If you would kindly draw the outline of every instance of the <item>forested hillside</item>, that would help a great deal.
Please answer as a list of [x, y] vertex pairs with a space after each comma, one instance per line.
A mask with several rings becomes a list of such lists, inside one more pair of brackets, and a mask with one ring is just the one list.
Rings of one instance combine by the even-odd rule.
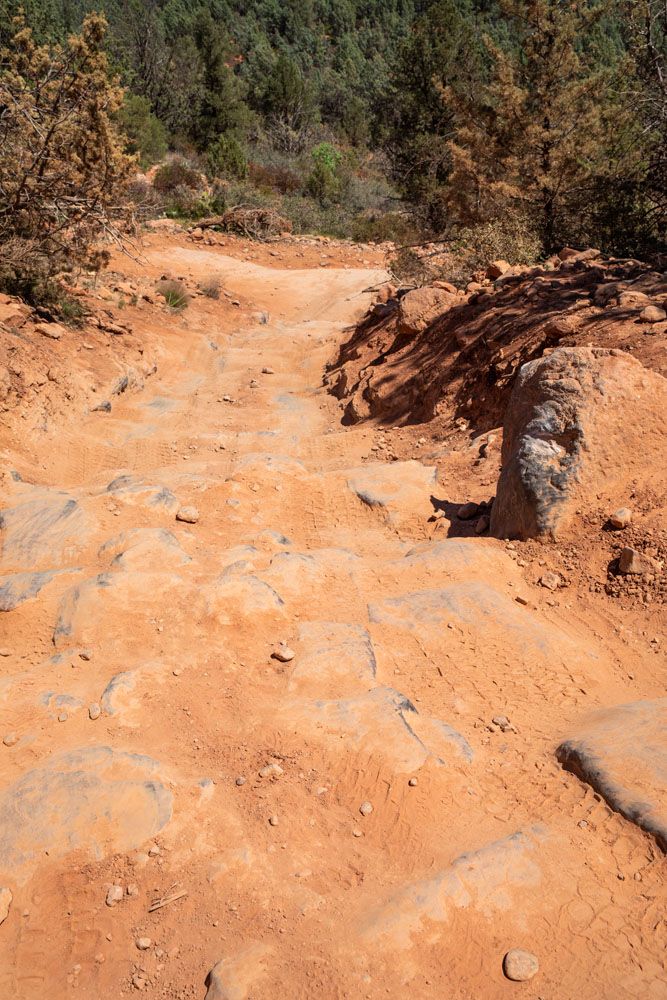
[[194, 218], [239, 202], [273, 207], [298, 230], [408, 243], [434, 235], [446, 237], [464, 250], [532, 259], [567, 242], [634, 254], [654, 251], [664, 245], [667, 204], [667, 10], [660, 0], [407, 0], [128, 0], [0, 0], [0, 42], [10, 48], [20, 8], [37, 44], [65, 44], [91, 11], [102, 11], [109, 22], [104, 45], [110, 68], [125, 89], [124, 104], [114, 119], [143, 170], [170, 157], [150, 186], [134, 185], [133, 195], [145, 211]]

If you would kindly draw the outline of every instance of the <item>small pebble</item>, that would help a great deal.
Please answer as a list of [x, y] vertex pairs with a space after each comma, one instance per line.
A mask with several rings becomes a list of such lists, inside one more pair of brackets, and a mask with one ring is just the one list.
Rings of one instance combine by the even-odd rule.
[[552, 591], [558, 590], [562, 583], [562, 579], [559, 574], [552, 572], [547, 572], [540, 577], [539, 582], [541, 586]]
[[88, 713], [90, 720], [95, 721], [100, 717], [101, 711], [100, 705], [96, 703], [92, 703], [89, 707]]
[[416, 787], [418, 783], [418, 781], [417, 777], [411, 777], [408, 782], [409, 787]]
[[284, 773], [283, 769], [278, 763], [273, 762], [260, 769], [259, 774], [261, 778], [273, 777], [274, 776], [278, 777]]
[[364, 801], [359, 808], [359, 812], [364, 816], [370, 815], [373, 811], [373, 804], [369, 801]]
[[197, 508], [193, 506], [183, 506], [176, 512], [176, 520], [183, 522], [193, 524], [197, 523], [199, 519], [199, 512]]
[[512, 981], [521, 982], [527, 981], [533, 978], [537, 973], [539, 969], [539, 962], [536, 956], [529, 952], [522, 949], [510, 949], [503, 958], [503, 970], [506, 977]]
[[240, 787], [244, 785], [245, 784], [247, 779], [243, 776], [238, 776], [235, 780], [235, 784]]
[[3, 647], [4, 648], [0, 648], [0, 657], [9, 657], [11, 654], [11, 650], [7, 648]]
[[119, 885], [112, 885], [109, 889], [106, 896], [106, 906], [112, 907], [122, 900], [124, 895], [123, 888]]
[[274, 650], [271, 655], [275, 659], [281, 662], [289, 662], [294, 659], [296, 654], [292, 649], [282, 642]]
[[270, 375], [275, 374], [274, 369], [270, 367], [263, 367], [262, 370], [262, 374], [265, 374]]
[[151, 939], [147, 937], [141, 937], [136, 940], [136, 948], [142, 951], [148, 950], [151, 947], [152, 943]]
[[354, 828], [352, 832], [354, 837], [357, 838], [361, 837], [363, 834], [361, 830], [357, 828]]
[[92, 657], [92, 654], [90, 650], [81, 650], [79, 654], [80, 659], [86, 661], [90, 661]]
[[126, 892], [129, 897], [137, 897], [139, 894], [139, 887], [135, 884], [129, 884], [126, 888]]
[[10, 747], [14, 746], [18, 741], [18, 735], [13, 732], [5, 735], [3, 739], [4, 746]]
[[172, 670], [172, 675], [177, 677], [181, 675], [182, 673], [182, 669], [180, 668], [176, 668]]
[[279, 820], [278, 816], [274, 814], [270, 816], [268, 821], [271, 826], [275, 827], [279, 824]]
[[68, 715], [66, 711], [62, 711], [58, 714], [58, 718], [57, 716], [59, 722], [66, 722], [68, 719]]
[[612, 527], [617, 530], [621, 530], [629, 526], [632, 520], [632, 511], [626, 507], [622, 507], [611, 514], [609, 518], [609, 522]]
[[148, 856], [153, 857], [160, 855], [161, 851], [160, 847], [155, 843], [150, 845], [148, 849]]

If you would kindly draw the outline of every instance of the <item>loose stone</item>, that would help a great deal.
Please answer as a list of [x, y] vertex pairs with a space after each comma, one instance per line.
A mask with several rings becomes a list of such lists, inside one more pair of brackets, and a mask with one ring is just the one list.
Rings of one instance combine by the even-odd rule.
[[240, 787], [244, 785], [245, 784], [247, 779], [243, 776], [238, 776], [235, 780], [235, 784]]
[[418, 781], [417, 777], [411, 777], [408, 782], [409, 787], [416, 787], [418, 783]]
[[96, 703], [92, 703], [89, 707], [88, 711], [90, 720], [95, 721], [100, 717], [101, 711], [100, 705]]
[[199, 512], [197, 508], [193, 506], [182, 506], [176, 514], [176, 519], [182, 522], [194, 524], [198, 522], [199, 518]]
[[281, 662], [289, 662], [294, 659], [296, 654], [292, 649], [282, 642], [274, 650], [271, 655], [275, 659]]
[[273, 776], [277, 777], [283, 774], [283, 769], [278, 763], [273, 762], [260, 769], [259, 774], [261, 778], [273, 777]]
[[18, 734], [12, 732], [5, 735], [3, 739], [4, 746], [10, 747], [14, 746], [18, 741]]
[[136, 948], [142, 951], [148, 950], [151, 947], [152, 943], [151, 939], [147, 937], [141, 937], [136, 940]]
[[522, 949], [512, 949], [504, 955], [503, 966], [503, 970], [506, 977], [512, 981], [521, 982], [527, 981], [533, 978], [537, 973], [539, 969], [539, 962], [536, 956], [529, 952]]
[[624, 574], [639, 575], [648, 572], [651, 567], [649, 561], [642, 553], [631, 547], [624, 547], [620, 554], [618, 565], [619, 571]]
[[271, 826], [275, 827], [279, 824], [279, 820], [278, 816], [274, 814], [270, 816], [268, 821]]
[[541, 576], [539, 582], [541, 586], [552, 591], [554, 591], [558, 589], [562, 582], [560, 575], [554, 572], [547, 572]]
[[123, 899], [123, 888], [119, 885], [112, 885], [109, 889], [106, 896], [106, 905], [110, 907], [114, 906]]
[[621, 530], [627, 527], [632, 522], [632, 511], [626, 507], [622, 507], [611, 514], [609, 518], [609, 522], [612, 527], [617, 530]]
[[479, 507], [477, 503], [469, 502], [458, 508], [457, 513], [458, 520], [469, 520], [475, 517], [479, 511]]
[[359, 808], [359, 812], [364, 816], [370, 815], [373, 811], [373, 804], [369, 801], [364, 801]]

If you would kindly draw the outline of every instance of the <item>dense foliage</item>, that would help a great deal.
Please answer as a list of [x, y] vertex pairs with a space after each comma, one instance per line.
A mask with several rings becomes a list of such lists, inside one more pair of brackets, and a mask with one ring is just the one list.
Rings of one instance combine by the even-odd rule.
[[[436, 233], [458, 241], [505, 241], [517, 252], [546, 253], [561, 243], [596, 243], [604, 249], [635, 253], [649, 252], [664, 244], [667, 204], [667, 5], [661, 0], [386, 0], [0, 0], [0, 44], [10, 42], [12, 16], [21, 5], [37, 42], [62, 43], [91, 10], [103, 10], [109, 22], [107, 54], [127, 93], [117, 119], [143, 169], [163, 160], [168, 149], [178, 158], [154, 205], [174, 214], [198, 215], [239, 202], [278, 207], [299, 230], [313, 229], [360, 238], [411, 240]], [[155, 199], [157, 188], [136, 186], [136, 190]]]

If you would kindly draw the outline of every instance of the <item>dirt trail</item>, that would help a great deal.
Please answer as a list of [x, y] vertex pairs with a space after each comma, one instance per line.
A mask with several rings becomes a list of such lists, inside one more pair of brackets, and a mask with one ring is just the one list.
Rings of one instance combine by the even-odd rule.
[[[153, 321], [151, 345], [158, 367], [142, 391], [120, 395], [109, 414], [83, 412], [7, 454], [1, 568], [11, 609], [2, 619], [0, 769], [0, 881], [14, 893], [10, 914], [0, 929], [0, 996], [10, 998], [119, 997], [139, 991], [154, 997], [204, 998], [206, 974], [219, 962], [209, 999], [447, 997], [462, 1000], [514, 996], [608, 1000], [666, 997], [664, 899], [660, 850], [555, 761], [554, 749], [592, 709], [662, 694], [657, 661], [618, 641], [606, 622], [587, 618], [574, 599], [559, 606], [529, 588], [506, 546], [494, 540], [432, 538], [428, 517], [443, 490], [434, 468], [420, 463], [365, 461], [373, 434], [341, 427], [339, 406], [322, 388], [322, 373], [347, 325], [369, 304], [364, 290], [384, 279], [380, 268], [280, 270], [169, 242], [148, 249], [148, 271], [220, 276], [249, 312], [237, 331], [216, 320], [217, 304], [197, 299], [183, 320]], [[539, 976], [523, 986], [503, 977], [502, 955], [519, 946], [539, 956]], [[287, 663], [270, 656], [282, 641], [296, 654]], [[175, 519], [182, 506], [198, 508], [196, 524]], [[114, 907], [104, 902], [114, 883], [126, 893]], [[149, 913], [153, 901], [187, 893]]]

